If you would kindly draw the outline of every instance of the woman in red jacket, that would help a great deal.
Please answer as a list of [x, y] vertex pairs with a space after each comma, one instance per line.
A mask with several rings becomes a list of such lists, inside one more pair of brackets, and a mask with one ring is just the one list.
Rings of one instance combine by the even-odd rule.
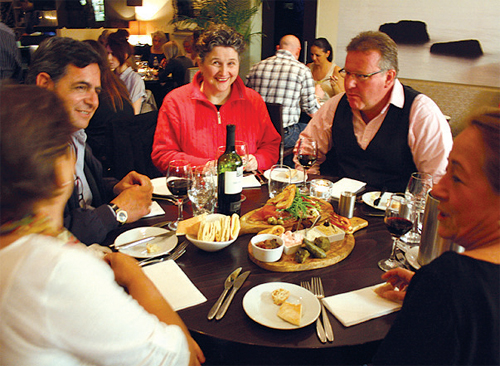
[[196, 46], [200, 71], [195, 76], [191, 83], [174, 90], [166, 96], [159, 112], [158, 122], [154, 140], [152, 155], [153, 162], [160, 171], [165, 172], [171, 160], [182, 159], [190, 161], [192, 165], [202, 165], [217, 159], [217, 147], [226, 145], [226, 124], [236, 124], [236, 139], [247, 142], [250, 156], [245, 170], [268, 169], [278, 161], [281, 137], [275, 129], [270, 119], [265, 103], [258, 93], [246, 87], [239, 76], [239, 55], [245, 50], [245, 44], [241, 35], [225, 25], [216, 25], [211, 27], [198, 39]]

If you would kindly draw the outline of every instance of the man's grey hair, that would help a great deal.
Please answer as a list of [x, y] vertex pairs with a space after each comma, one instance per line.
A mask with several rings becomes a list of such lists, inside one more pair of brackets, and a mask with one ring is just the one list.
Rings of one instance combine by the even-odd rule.
[[346, 48], [346, 52], [357, 51], [365, 52], [370, 51], [377, 51], [381, 54], [381, 58], [379, 62], [379, 68], [385, 70], [394, 69], [397, 75], [399, 70], [398, 65], [398, 49], [396, 43], [385, 33], [377, 31], [367, 31], [361, 33], [351, 40]]

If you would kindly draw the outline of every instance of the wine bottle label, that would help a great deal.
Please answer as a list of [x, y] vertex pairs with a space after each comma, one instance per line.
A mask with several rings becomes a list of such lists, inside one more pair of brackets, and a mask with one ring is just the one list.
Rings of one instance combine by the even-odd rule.
[[234, 194], [241, 193], [242, 189], [242, 186], [243, 168], [238, 166], [237, 171], [227, 171], [223, 174], [225, 175], [224, 180], [224, 192], [227, 194]]

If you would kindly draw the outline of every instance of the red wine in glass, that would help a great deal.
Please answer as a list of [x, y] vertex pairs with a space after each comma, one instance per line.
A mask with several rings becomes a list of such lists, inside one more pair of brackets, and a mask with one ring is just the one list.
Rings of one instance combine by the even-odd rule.
[[298, 158], [300, 165], [306, 169], [308, 169], [314, 165], [317, 159], [318, 158], [314, 155], [300, 154], [299, 153]]
[[189, 187], [189, 180], [184, 178], [180, 178], [176, 179], [172, 179], [167, 182], [167, 187], [172, 194], [173, 195], [177, 198], [184, 198], [187, 196], [187, 192]]
[[300, 188], [300, 192], [304, 194], [309, 194], [309, 190], [306, 183], [306, 173], [315, 163], [317, 159], [317, 145], [316, 141], [310, 138], [306, 137], [300, 137], [299, 140], [297, 150], [297, 156], [300, 164], [303, 168], [304, 176], [303, 182], [303, 186]]
[[172, 160], [169, 165], [166, 176], [166, 185], [171, 194], [177, 199], [178, 215], [176, 222], [172, 222], [167, 226], [172, 230], [177, 230], [177, 225], [183, 218], [183, 206], [184, 198], [187, 197], [188, 189], [190, 184], [191, 168], [190, 164], [184, 160]]
[[411, 229], [413, 225], [411, 221], [407, 219], [399, 217], [388, 217], [390, 218], [385, 218], [384, 221], [388, 229], [391, 234], [392, 235], [398, 238], [405, 234]]

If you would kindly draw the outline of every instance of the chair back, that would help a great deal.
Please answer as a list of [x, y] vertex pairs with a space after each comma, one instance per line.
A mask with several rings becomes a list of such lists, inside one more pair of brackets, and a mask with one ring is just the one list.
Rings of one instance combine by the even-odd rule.
[[284, 153], [284, 134], [282, 114], [282, 105], [275, 103], [266, 103], [266, 104], [270, 118], [274, 126], [281, 137], [280, 150], [280, 164], [283, 165]]

